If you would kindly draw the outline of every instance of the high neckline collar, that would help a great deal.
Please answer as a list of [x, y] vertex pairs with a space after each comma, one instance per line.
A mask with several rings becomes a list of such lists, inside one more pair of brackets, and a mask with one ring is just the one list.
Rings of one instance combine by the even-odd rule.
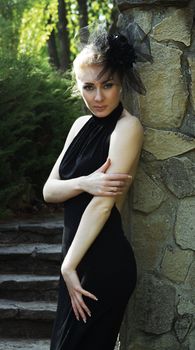
[[104, 117], [97, 117], [96, 115], [92, 114], [93, 119], [97, 122], [101, 124], [106, 124], [113, 120], [118, 120], [121, 115], [123, 110], [123, 106], [121, 102], [118, 105], [111, 113]]

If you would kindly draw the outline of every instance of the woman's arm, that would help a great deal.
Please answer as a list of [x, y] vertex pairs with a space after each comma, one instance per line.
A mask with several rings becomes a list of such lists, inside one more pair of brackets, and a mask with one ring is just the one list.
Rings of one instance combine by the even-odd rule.
[[43, 196], [45, 201], [51, 203], [59, 203], [64, 201], [67, 199], [77, 195], [82, 191], [80, 187], [79, 186], [78, 179], [75, 179], [64, 181], [61, 180], [59, 174], [59, 167], [65, 152], [73, 140], [77, 132], [79, 122], [80, 118], [75, 121], [70, 130], [68, 135], [64, 146], [56, 162], [53, 167], [49, 176], [43, 188]]
[[[84, 212], [82, 217], [76, 234], [62, 266], [75, 269], [88, 249], [91, 245], [101, 230], [110, 215], [110, 213], [118, 197], [106, 197], [94, 196]], [[132, 117], [127, 120], [121, 120], [117, 128], [112, 135], [110, 145], [109, 156], [113, 162], [107, 172], [118, 173], [132, 173], [134, 178], [143, 140], [143, 130], [138, 118]]]
[[[65, 258], [61, 270], [64, 278], [67, 282], [69, 291], [71, 296], [72, 303], [76, 316], [80, 316], [85, 319], [84, 309], [88, 313], [86, 306], [81, 297], [81, 294], [85, 294], [82, 288], [79, 292], [78, 283], [74, 294], [74, 283], [71, 285], [70, 277], [87, 251], [98, 235], [109, 217], [113, 206], [117, 202], [117, 197], [105, 197], [95, 196], [91, 201], [84, 212], [79, 225], [77, 232]], [[134, 117], [126, 116], [119, 121], [116, 128], [111, 137], [109, 155], [112, 163], [107, 172], [110, 173], [131, 173], [134, 178], [140, 154], [141, 148], [143, 141], [143, 129], [138, 119]], [[78, 306], [75, 309], [75, 304]]]
[[43, 196], [45, 201], [51, 203], [60, 203], [78, 195], [84, 191], [93, 194], [91, 195], [107, 196], [111, 196], [115, 197], [119, 194], [123, 193], [125, 189], [129, 183], [131, 179], [127, 174], [105, 174], [106, 170], [110, 167], [110, 161], [109, 159], [98, 169], [93, 173], [87, 176], [83, 176], [71, 179], [65, 180], [61, 180], [59, 174], [59, 168], [60, 164], [65, 152], [75, 136], [87, 120], [86, 117], [81, 117], [74, 123], [68, 135], [65, 145], [52, 170], [44, 186], [43, 191]]

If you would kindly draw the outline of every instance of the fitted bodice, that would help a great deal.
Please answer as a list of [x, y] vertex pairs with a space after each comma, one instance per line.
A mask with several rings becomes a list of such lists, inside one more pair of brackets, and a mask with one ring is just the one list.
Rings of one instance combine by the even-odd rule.
[[108, 154], [110, 141], [110, 137], [123, 110], [121, 102], [108, 116], [104, 117], [98, 117], [94, 115], [89, 119], [77, 134], [69, 146], [65, 153], [60, 165], [59, 172], [61, 179], [68, 179], [81, 176], [90, 174], [97, 169], [106, 161]]
[[[88, 120], [77, 134], [66, 151], [59, 167], [59, 173], [62, 180], [65, 180], [82, 176], [89, 175], [100, 167], [106, 160], [108, 156], [110, 140], [110, 137], [123, 110], [121, 102], [112, 112], [112, 113], [105, 117], [98, 117], [94, 115]], [[82, 193], [64, 202], [64, 224], [66, 233], [65, 236], [65, 244], [67, 248], [69, 247], [75, 234], [84, 211], [87, 206], [93, 197], [92, 195], [86, 192], [82, 192]], [[117, 211], [117, 209], [114, 205], [113, 212], [117, 213], [118, 220], [120, 221], [120, 215]]]

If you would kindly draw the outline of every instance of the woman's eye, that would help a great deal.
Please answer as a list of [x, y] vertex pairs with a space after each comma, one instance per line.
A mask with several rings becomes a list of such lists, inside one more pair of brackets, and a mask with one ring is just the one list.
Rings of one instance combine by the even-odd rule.
[[106, 89], [112, 88], [113, 84], [114, 83], [106, 83], [104, 86], [105, 90]]
[[91, 91], [95, 88], [94, 87], [90, 85], [87, 85], [83, 87], [84, 90]]

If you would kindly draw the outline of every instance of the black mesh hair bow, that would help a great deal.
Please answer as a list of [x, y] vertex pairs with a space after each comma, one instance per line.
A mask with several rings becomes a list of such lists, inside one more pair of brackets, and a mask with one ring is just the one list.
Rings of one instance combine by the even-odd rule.
[[128, 93], [131, 88], [138, 92], [139, 94], [146, 95], [146, 89], [136, 68], [136, 62], [153, 62], [153, 60], [151, 52], [150, 41], [148, 36], [136, 22], [131, 22], [127, 25], [124, 25], [114, 33], [110, 33], [106, 30], [105, 26], [101, 24], [95, 27], [94, 26], [90, 27], [90, 26], [83, 28], [80, 32], [80, 41], [82, 46], [91, 45], [95, 48], [96, 52], [100, 53], [104, 59], [104, 67], [100, 75], [102, 76], [106, 71], [110, 71], [111, 73], [118, 72], [122, 78], [123, 92]]

